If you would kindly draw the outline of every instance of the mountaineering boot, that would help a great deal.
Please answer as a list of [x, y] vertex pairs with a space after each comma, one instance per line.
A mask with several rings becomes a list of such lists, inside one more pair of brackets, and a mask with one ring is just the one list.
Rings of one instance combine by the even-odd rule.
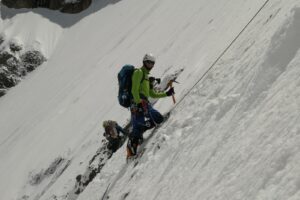
[[127, 159], [132, 157], [136, 156], [138, 143], [135, 142], [133, 138], [129, 138], [128, 141], [126, 149], [127, 153]]
[[126, 149], [127, 153], [127, 160], [131, 158], [136, 158], [134, 157], [138, 156], [141, 145], [143, 141], [143, 138], [129, 138], [128, 141]]

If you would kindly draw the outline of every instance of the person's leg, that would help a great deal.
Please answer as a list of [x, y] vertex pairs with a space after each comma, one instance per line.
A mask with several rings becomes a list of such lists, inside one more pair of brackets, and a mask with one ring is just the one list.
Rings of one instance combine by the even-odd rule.
[[160, 113], [150, 105], [147, 107], [149, 107], [148, 110], [150, 119], [153, 121], [154, 125], [156, 125], [160, 124], [164, 121], [164, 117], [160, 114], [162, 113]]
[[138, 138], [142, 138], [142, 135], [145, 129], [145, 117], [143, 113], [132, 113], [131, 116], [132, 129], [132, 133], [128, 136], [131, 137]]
[[145, 128], [145, 118], [143, 113], [133, 113], [132, 111], [131, 116], [131, 121], [133, 129], [132, 128], [132, 133], [129, 134], [129, 136], [127, 146], [127, 157], [130, 157], [136, 155], [138, 146], [143, 140], [143, 133], [146, 129]]

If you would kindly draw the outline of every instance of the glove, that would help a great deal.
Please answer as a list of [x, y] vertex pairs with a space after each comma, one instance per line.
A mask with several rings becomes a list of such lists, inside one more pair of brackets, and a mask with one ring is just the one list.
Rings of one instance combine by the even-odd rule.
[[171, 96], [175, 94], [174, 88], [172, 86], [166, 93], [167, 96]]
[[156, 80], [155, 77], [149, 77], [149, 82], [152, 83]]
[[161, 82], [161, 79], [160, 78], [156, 78], [157, 85], [158, 84], [162, 83]]

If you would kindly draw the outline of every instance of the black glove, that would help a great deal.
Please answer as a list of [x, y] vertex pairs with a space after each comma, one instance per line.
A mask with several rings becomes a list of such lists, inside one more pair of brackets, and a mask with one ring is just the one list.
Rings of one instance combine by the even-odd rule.
[[160, 78], [156, 78], [157, 85], [158, 84], [162, 83], [161, 82], [161, 79]]
[[175, 94], [174, 88], [172, 86], [166, 93], [167, 96], [173, 96], [171, 95]]
[[155, 77], [149, 77], [149, 82], [152, 83], [156, 80]]

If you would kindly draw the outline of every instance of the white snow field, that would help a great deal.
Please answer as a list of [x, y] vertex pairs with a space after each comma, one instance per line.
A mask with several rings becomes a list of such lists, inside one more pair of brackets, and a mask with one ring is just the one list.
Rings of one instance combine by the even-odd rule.
[[[19, 40], [27, 49], [40, 49], [48, 60], [0, 99], [0, 200], [97, 200], [101, 199], [120, 200], [182, 200], [300, 200], [300, 2], [296, 0], [155, 0], [151, 1], [143, 0], [94, 0], [89, 9], [75, 15], [65, 14], [44, 9], [22, 10], [9, 9], [1, 5], [0, 33], [7, 39], [0, 47], [4, 48], [11, 39]], [[117, 74], [123, 64], [141, 65], [143, 55], [147, 52], [153, 52], [158, 59], [151, 73], [159, 78], [184, 67], [175, 87], [177, 104], [173, 105], [171, 98], [160, 99], [154, 107], [164, 113], [172, 109], [171, 116], [155, 133], [146, 146], [146, 150], [137, 165], [126, 163], [124, 146], [116, 152], [86, 189], [80, 195], [69, 195], [75, 184], [76, 175], [83, 173], [103, 140], [102, 120], [114, 119], [124, 125], [130, 117], [128, 110], [122, 108], [117, 101]], [[51, 173], [51, 165], [57, 166]]]

